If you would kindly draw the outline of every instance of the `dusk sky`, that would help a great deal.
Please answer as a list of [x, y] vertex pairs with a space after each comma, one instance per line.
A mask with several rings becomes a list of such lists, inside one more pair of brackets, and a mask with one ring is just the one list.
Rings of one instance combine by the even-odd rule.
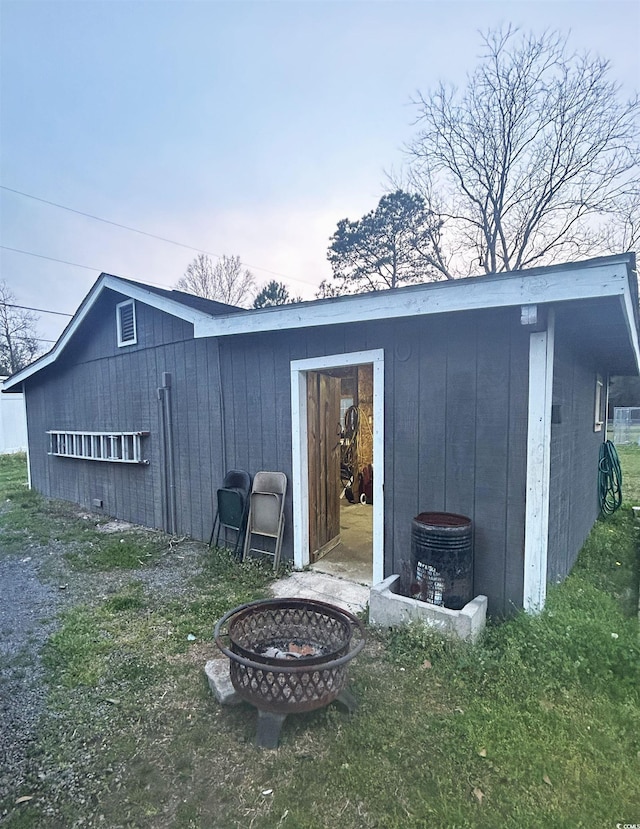
[[[440, 80], [463, 84], [481, 49], [478, 31], [509, 22], [537, 33], [549, 28], [567, 33], [573, 50], [589, 50], [612, 61], [611, 78], [620, 81], [628, 97], [640, 86], [640, 4], [634, 0], [599, 2], [339, 2], [241, 2], [91, 2], [1, 1], [1, 86], [0, 93], [1, 182], [2, 186], [186, 245], [193, 250], [99, 222], [4, 189], [0, 190], [1, 275], [22, 305], [73, 313], [101, 271], [172, 288], [199, 251], [240, 256], [261, 284], [275, 278], [286, 283], [291, 293], [312, 299], [321, 280], [331, 275], [325, 252], [339, 218], [356, 219], [375, 206], [388, 185], [386, 172], [403, 164], [403, 146], [414, 136], [412, 94], [426, 92]], [[41, 313], [37, 329], [43, 338], [56, 339], [67, 319]]]

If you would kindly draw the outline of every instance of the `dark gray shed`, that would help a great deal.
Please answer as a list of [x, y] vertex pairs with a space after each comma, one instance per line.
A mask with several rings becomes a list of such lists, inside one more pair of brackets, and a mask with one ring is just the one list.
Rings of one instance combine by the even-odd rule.
[[243, 310], [102, 274], [51, 352], [4, 382], [4, 391], [24, 391], [28, 414], [30, 484], [47, 496], [68, 500], [134, 522], [208, 540], [214, 518], [214, 494], [228, 468], [284, 470], [289, 481], [283, 554], [301, 568], [332, 545], [335, 498], [340, 494], [333, 467], [340, 442], [334, 407], [361, 399], [363, 439], [373, 468], [371, 578], [374, 583], [399, 570], [409, 557], [412, 516], [427, 510], [458, 512], [472, 517], [474, 530], [474, 592], [488, 595], [490, 612], [500, 615], [520, 606], [534, 610], [543, 606], [547, 582], [565, 577], [597, 516], [597, 470], [609, 375], [637, 375], [639, 359], [635, 258], [629, 254], [578, 263], [257, 310]]

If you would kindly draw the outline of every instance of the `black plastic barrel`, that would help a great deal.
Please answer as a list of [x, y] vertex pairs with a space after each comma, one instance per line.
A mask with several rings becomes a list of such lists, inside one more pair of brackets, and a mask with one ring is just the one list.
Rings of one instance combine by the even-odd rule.
[[473, 573], [472, 523], [470, 518], [455, 513], [435, 512], [424, 512], [415, 517], [412, 522], [411, 541], [411, 563], [413, 576], [420, 587], [421, 598], [434, 604], [441, 605], [451, 609], [460, 609], [472, 599]]

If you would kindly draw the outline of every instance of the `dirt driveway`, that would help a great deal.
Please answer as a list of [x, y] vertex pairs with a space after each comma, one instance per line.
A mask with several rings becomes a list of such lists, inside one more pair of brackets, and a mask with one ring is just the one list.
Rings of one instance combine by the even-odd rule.
[[[57, 820], [56, 799], [65, 800], [81, 794], [84, 784], [82, 766], [57, 767], [47, 762], [38, 743], [43, 720], [47, 716], [48, 680], [42, 657], [44, 645], [60, 627], [65, 612], [81, 606], [97, 606], [135, 580], [147, 590], [161, 594], [164, 600], [179, 597], [187, 591], [190, 580], [201, 568], [206, 548], [201, 544], [184, 540], [178, 541], [179, 550], [170, 538], [165, 554], [159, 555], [150, 568], [88, 572], [71, 564], [79, 543], [55, 540], [43, 545], [26, 540], [17, 551], [15, 542], [6, 551], [0, 534], [0, 804], [0, 824], [16, 815], [9, 806], [28, 804], [28, 798], [37, 796], [38, 781], [45, 781], [53, 801], [45, 809], [45, 823], [31, 824], [56, 826]], [[73, 517], [117, 542], [127, 543], [132, 532], [135, 538], [160, 535], [120, 522], [105, 523], [100, 517], [81, 513]]]
[[40, 650], [55, 628], [55, 618], [60, 608], [70, 600], [71, 596], [53, 585], [41, 582], [38, 575], [40, 555], [0, 557], [0, 797], [6, 796], [10, 789], [21, 786], [25, 782], [28, 748], [34, 741], [38, 721], [45, 699]]

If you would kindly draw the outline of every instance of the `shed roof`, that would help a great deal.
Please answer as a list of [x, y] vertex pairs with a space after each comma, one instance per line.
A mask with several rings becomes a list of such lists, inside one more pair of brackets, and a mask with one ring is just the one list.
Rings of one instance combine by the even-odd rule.
[[83, 300], [78, 309], [51, 350], [23, 369], [15, 373], [2, 383], [2, 390], [20, 392], [22, 382], [58, 359], [73, 335], [104, 291], [112, 290], [124, 296], [136, 299], [151, 306], [196, 325], [217, 315], [231, 315], [242, 310], [234, 306], [228, 305], [180, 291], [160, 288], [109, 274], [102, 273]]
[[102, 273], [98, 283], [104, 277], [108, 276], [112, 279], [116, 279], [120, 282], [127, 283], [135, 288], [143, 288], [147, 291], [158, 296], [187, 307], [212, 315], [226, 314], [241, 311], [239, 307], [223, 303], [189, 293], [172, 289], [166, 289], [137, 282], [132, 280]]
[[515, 306], [553, 305], [564, 329], [572, 334], [581, 349], [599, 354], [612, 374], [639, 374], [640, 368], [637, 273], [634, 254], [629, 253], [584, 261], [436, 283], [426, 283], [389, 290], [251, 310], [241, 309], [179, 291], [163, 289], [102, 273], [51, 351], [3, 382], [3, 391], [20, 391], [22, 382], [57, 360], [72, 336], [102, 292], [110, 289], [193, 323], [195, 337], [220, 337], [406, 317]]

